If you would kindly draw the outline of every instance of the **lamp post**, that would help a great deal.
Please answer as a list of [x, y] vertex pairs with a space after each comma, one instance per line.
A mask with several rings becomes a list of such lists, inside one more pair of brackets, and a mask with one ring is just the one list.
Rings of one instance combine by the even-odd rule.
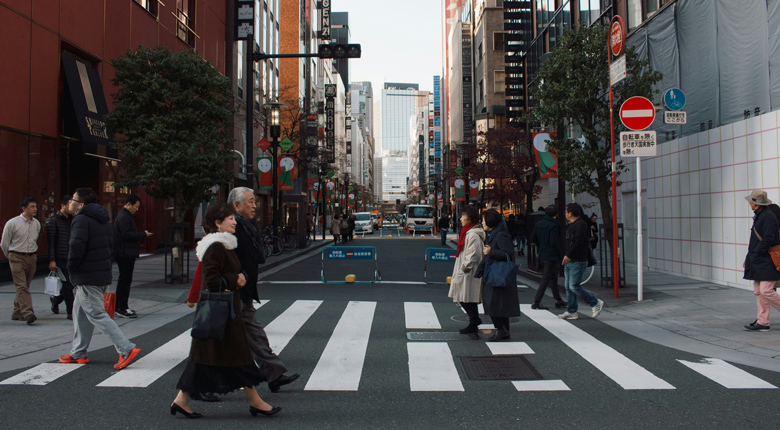
[[278, 147], [278, 143], [281, 132], [280, 120], [281, 114], [281, 108], [288, 106], [280, 102], [268, 102], [263, 106], [268, 112], [267, 117], [269, 129], [269, 133], [272, 139], [272, 174], [273, 178], [272, 195], [273, 202], [272, 223], [273, 235], [278, 238], [278, 226], [280, 214], [279, 212], [280, 204], [278, 185], [278, 162], [277, 157]]

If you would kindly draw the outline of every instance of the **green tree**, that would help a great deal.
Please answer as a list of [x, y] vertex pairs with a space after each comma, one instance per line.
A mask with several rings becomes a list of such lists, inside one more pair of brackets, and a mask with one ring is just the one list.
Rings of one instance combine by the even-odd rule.
[[175, 54], [164, 47], [149, 49], [142, 47], [135, 51], [129, 49], [125, 55], [112, 61], [117, 73], [111, 81], [120, 89], [112, 95], [115, 103], [114, 109], [106, 118], [108, 127], [118, 135], [114, 143], [125, 166], [117, 182], [124, 186], [141, 187], [154, 198], [173, 200], [174, 222], [182, 222], [190, 210], [213, 195], [211, 189], [216, 185], [226, 184], [232, 178], [225, 165], [234, 158], [234, 153], [227, 148], [233, 141], [225, 131], [230, 130], [233, 101], [229, 80], [197, 53], [187, 50]]
[[[549, 143], [562, 161], [558, 173], [560, 179], [565, 181], [569, 191], [576, 194], [586, 193], [599, 199], [605, 225], [612, 225], [611, 196], [611, 147], [610, 140], [609, 77], [607, 45], [608, 28], [600, 26], [579, 26], [564, 33], [533, 79], [531, 94], [539, 103], [531, 112], [531, 118], [553, 127], [566, 123], [579, 127], [586, 142], [560, 137]], [[626, 50], [627, 75], [624, 80], [613, 86], [615, 127], [621, 127], [618, 113], [620, 105], [631, 96], [640, 96], [652, 99], [652, 95], [659, 92], [652, 87], [662, 79], [662, 74], [651, 69], [647, 61], [640, 61], [632, 46]], [[618, 175], [626, 169], [622, 160], [616, 166]]]

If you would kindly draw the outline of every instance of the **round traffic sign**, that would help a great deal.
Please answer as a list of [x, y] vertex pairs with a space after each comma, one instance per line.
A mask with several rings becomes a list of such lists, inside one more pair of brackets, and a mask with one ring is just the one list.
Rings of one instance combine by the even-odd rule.
[[347, 250], [346, 255], [348, 258], [352, 258], [354, 254], [353, 251], [348, 251]]
[[643, 97], [636, 96], [630, 98], [623, 103], [620, 109], [620, 118], [623, 124], [628, 128], [635, 131], [644, 130], [652, 124], [655, 118], [655, 108], [652, 102], [648, 99]]
[[671, 110], [681, 110], [685, 105], [686, 100], [685, 95], [683, 91], [677, 88], [671, 88], [664, 93], [664, 102], [667, 107]]
[[625, 34], [621, 20], [614, 20], [611, 25], [610, 30], [610, 47], [613, 56], [618, 57], [623, 54], [625, 46]]

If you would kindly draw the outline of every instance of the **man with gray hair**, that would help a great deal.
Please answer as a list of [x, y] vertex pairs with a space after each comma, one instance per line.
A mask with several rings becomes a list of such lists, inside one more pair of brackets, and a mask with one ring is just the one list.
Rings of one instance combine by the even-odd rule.
[[230, 191], [227, 202], [233, 206], [237, 214], [236, 218], [237, 224], [235, 234], [238, 245], [235, 252], [241, 263], [241, 269], [247, 276], [247, 287], [240, 289], [242, 305], [242, 315], [253, 356], [269, 382], [269, 387], [272, 392], [277, 392], [281, 386], [288, 384], [296, 380], [301, 375], [297, 374], [289, 376], [283, 374], [288, 370], [271, 348], [266, 334], [263, 327], [255, 317], [256, 310], [253, 305], [253, 301], [259, 301], [257, 286], [258, 274], [258, 265], [265, 262], [264, 248], [255, 219], [256, 203], [253, 189], [243, 187], [237, 187]]

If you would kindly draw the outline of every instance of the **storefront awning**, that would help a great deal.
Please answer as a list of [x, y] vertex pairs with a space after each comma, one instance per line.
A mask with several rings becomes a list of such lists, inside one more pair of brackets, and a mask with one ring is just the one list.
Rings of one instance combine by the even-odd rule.
[[62, 62], [66, 80], [67, 94], [72, 106], [74, 115], [66, 115], [66, 118], [73, 118], [76, 123], [81, 143], [81, 147], [84, 154], [109, 159], [118, 160], [118, 152], [109, 145], [115, 136], [107, 130], [104, 118], [108, 111], [106, 102], [98, 72], [82, 62], [63, 55]]

